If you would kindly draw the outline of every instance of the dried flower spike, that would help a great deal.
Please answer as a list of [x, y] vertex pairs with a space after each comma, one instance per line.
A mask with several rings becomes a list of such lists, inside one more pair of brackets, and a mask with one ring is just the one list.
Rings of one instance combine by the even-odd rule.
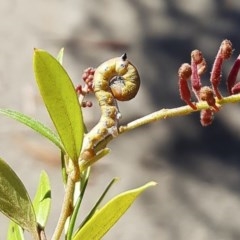
[[220, 92], [218, 88], [221, 78], [221, 74], [223, 61], [227, 59], [231, 56], [232, 52], [232, 45], [230, 41], [228, 40], [224, 40], [221, 44], [221, 45], [215, 59], [212, 70], [210, 78], [211, 85], [212, 83], [213, 90], [215, 94], [218, 99], [222, 99], [221, 93]]
[[235, 94], [240, 92], [239, 85], [239, 84], [238, 82], [235, 86], [235, 84], [237, 80], [237, 76], [240, 68], [240, 55], [239, 55], [235, 62], [234, 63], [234, 64], [228, 76], [227, 81], [227, 88], [230, 95]]
[[216, 112], [220, 110], [219, 109], [216, 105], [216, 101], [215, 100], [213, 91], [210, 87], [206, 86], [202, 87], [199, 93], [199, 96], [200, 100], [205, 101], [209, 104], [208, 105], [212, 107]]
[[184, 64], [183, 63], [179, 69], [178, 73], [179, 81], [178, 80], [179, 87], [179, 91], [181, 99], [187, 103], [192, 109], [196, 110], [197, 108], [195, 104], [191, 102], [191, 93], [188, 86], [188, 80], [190, 79], [192, 72], [191, 67], [189, 64], [185, 63]]

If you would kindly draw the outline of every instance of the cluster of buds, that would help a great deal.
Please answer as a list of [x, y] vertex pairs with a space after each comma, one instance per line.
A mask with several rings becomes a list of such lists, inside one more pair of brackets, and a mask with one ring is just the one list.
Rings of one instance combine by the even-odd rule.
[[85, 101], [84, 98], [86, 95], [93, 92], [93, 81], [95, 70], [94, 68], [90, 67], [86, 69], [85, 69], [82, 75], [82, 80], [83, 80], [85, 84], [83, 85], [79, 85], [76, 87], [76, 91], [78, 95], [79, 99], [79, 101], [82, 107], [90, 107], [92, 106], [92, 102], [90, 101]]
[[[187, 103], [193, 110], [197, 110], [196, 103], [191, 101], [191, 90], [194, 94], [197, 100], [197, 102], [202, 101], [206, 101], [210, 108], [201, 110], [200, 115], [200, 121], [203, 126], [207, 126], [211, 124], [214, 117], [214, 113], [219, 111], [219, 108], [216, 104], [216, 100], [221, 100], [222, 96], [218, 88], [221, 80], [221, 75], [223, 62], [231, 56], [233, 50], [231, 42], [228, 40], [224, 40], [221, 44], [213, 65], [211, 72], [210, 79], [211, 86], [202, 86], [201, 81], [201, 76], [206, 70], [206, 62], [199, 50], [192, 51], [191, 56], [191, 65], [187, 63], [182, 64], [178, 71], [179, 81], [179, 90], [181, 99]], [[230, 95], [235, 94], [240, 92], [240, 84], [238, 83], [236, 84], [237, 75], [240, 67], [240, 57], [238, 57], [234, 64], [232, 69], [227, 80], [227, 87]], [[192, 86], [190, 91], [189, 85]], [[187, 83], [190, 82], [190, 84]]]

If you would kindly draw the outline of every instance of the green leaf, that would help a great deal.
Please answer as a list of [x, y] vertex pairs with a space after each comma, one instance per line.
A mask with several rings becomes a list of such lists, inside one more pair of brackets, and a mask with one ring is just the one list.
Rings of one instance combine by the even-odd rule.
[[34, 68], [36, 80], [42, 97], [52, 120], [54, 124], [62, 142], [67, 153], [73, 161], [77, 161], [80, 154], [82, 143], [84, 131], [84, 127], [80, 105], [73, 85], [66, 71], [56, 59], [48, 53], [42, 50], [35, 49], [34, 54]]
[[66, 166], [66, 161], [65, 157], [69, 157], [62, 151], [61, 152], [61, 169], [62, 177], [64, 185], [68, 184], [67, 183], [67, 178], [68, 176]]
[[62, 66], [63, 62], [64, 48], [61, 48], [57, 56], [57, 59], [58, 61]]
[[49, 128], [40, 122], [21, 113], [13, 110], [7, 109], [0, 109], [0, 113], [18, 121], [33, 129], [34, 130], [39, 133], [43, 136], [50, 140], [52, 142], [63, 151], [64, 151], [64, 148], [59, 137], [60, 136], [57, 136], [55, 132], [54, 132]]
[[37, 224], [35, 215], [32, 203], [28, 194], [28, 193], [23, 184], [16, 174], [10, 167], [7, 163], [0, 159], [0, 211], [23, 228], [28, 231], [30, 231], [33, 235], [37, 235]]
[[8, 231], [7, 240], [24, 240], [23, 229], [18, 225], [16, 223], [12, 221], [11, 220], [9, 226]]
[[40, 224], [41, 227], [45, 227], [49, 215], [51, 204], [51, 191], [49, 179], [47, 173], [44, 171], [42, 171], [40, 176], [40, 180], [39, 183], [35, 197], [33, 201], [33, 205], [35, 212], [38, 224]]
[[85, 219], [84, 219], [79, 228], [79, 229], [83, 227], [94, 214], [97, 210], [97, 209], [110, 189], [113, 185], [114, 184], [118, 181], [118, 178], [114, 178], [108, 185], [96, 203]]
[[87, 239], [96, 240], [101, 239], [107, 232], [119, 219], [126, 211], [141, 193], [151, 186], [155, 186], [157, 184], [154, 182], [149, 182], [143, 186], [129, 191], [124, 192], [118, 195], [111, 200], [92, 216], [92, 217], [76, 234], [73, 238], [73, 240], [89, 240]]

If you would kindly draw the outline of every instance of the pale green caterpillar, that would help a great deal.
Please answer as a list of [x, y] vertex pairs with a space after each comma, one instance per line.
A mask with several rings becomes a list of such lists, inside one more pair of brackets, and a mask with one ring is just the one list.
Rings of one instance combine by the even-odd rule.
[[96, 155], [95, 149], [93, 148], [109, 136], [116, 137], [118, 134], [118, 127], [119, 119], [121, 115], [118, 108], [116, 100], [123, 101], [127, 101], [135, 97], [139, 89], [140, 85], [140, 78], [137, 70], [127, 59], [127, 55], [125, 54], [120, 57], [111, 59], [105, 62], [99, 66], [96, 70], [94, 74], [93, 85], [94, 92], [99, 103], [101, 110], [101, 117], [99, 121], [96, 125], [84, 138], [83, 151], [81, 158], [86, 159], [91, 158]]

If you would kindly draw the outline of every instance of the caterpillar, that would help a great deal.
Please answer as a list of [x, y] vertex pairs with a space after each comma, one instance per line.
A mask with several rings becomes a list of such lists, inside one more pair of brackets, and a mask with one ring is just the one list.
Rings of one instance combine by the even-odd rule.
[[93, 82], [93, 89], [101, 110], [101, 117], [99, 121], [89, 133], [84, 137], [83, 148], [83, 152], [81, 155], [81, 159], [85, 159], [92, 158], [96, 153], [94, 148], [108, 136], [115, 137], [118, 135], [118, 130], [119, 120], [121, 116], [116, 100], [122, 101], [126, 101], [130, 100], [135, 97], [139, 89], [140, 85], [140, 78], [138, 72], [136, 68], [132, 63], [128, 61], [126, 52], [120, 57], [114, 58], [107, 61], [103, 63], [95, 70]]

